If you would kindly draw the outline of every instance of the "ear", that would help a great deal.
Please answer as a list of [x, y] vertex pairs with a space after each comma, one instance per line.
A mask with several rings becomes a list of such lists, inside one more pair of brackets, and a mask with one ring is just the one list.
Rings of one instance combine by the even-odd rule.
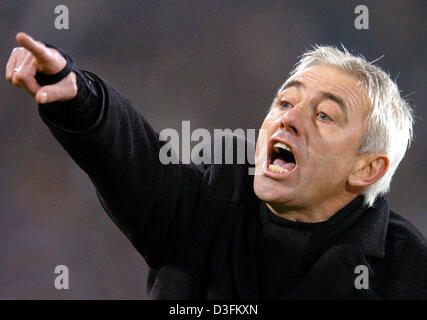
[[389, 165], [389, 159], [386, 154], [380, 153], [365, 153], [360, 155], [359, 155], [353, 166], [353, 173], [349, 176], [348, 180], [348, 184], [350, 187], [361, 188], [367, 187], [373, 184], [379, 180], [387, 172]]

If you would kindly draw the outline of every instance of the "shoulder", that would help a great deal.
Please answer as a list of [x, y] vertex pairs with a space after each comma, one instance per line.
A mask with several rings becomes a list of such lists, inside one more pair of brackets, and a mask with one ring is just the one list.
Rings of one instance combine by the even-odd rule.
[[210, 188], [211, 197], [216, 197], [219, 195], [234, 202], [249, 198], [255, 200], [256, 197], [253, 191], [253, 183], [254, 163], [255, 143], [249, 138], [247, 133], [236, 130], [232, 131], [228, 129], [221, 130], [217, 129], [209, 143], [209, 148], [204, 150], [209, 154], [203, 154], [204, 159], [208, 159], [208, 164], [204, 163], [205, 175], [206, 180]]
[[233, 131], [229, 129], [216, 129], [212, 138], [209, 142], [210, 146], [207, 150], [210, 153], [204, 155], [205, 159], [208, 159], [210, 169], [214, 172], [229, 175], [235, 179], [239, 180], [244, 177], [251, 177], [253, 174], [251, 169], [255, 168], [254, 167], [255, 142], [249, 137], [249, 133], [245, 133], [242, 129], [237, 129]]
[[391, 210], [387, 232], [385, 254], [386, 269], [388, 270], [388, 286], [391, 296], [398, 298], [422, 298], [427, 296], [427, 243], [426, 239], [420, 231], [408, 220], [399, 214]]
[[398, 213], [390, 209], [390, 215], [388, 227], [387, 238], [388, 242], [395, 243], [395, 244], [399, 243], [403, 246], [411, 248], [415, 250], [419, 250], [424, 253], [427, 253], [427, 241], [423, 234], [407, 219]]

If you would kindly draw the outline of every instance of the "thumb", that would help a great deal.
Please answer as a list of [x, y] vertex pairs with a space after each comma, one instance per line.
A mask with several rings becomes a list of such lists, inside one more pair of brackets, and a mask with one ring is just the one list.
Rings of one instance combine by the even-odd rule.
[[59, 82], [51, 85], [47, 85], [40, 88], [37, 92], [35, 96], [35, 100], [40, 104], [50, 103], [58, 101], [65, 101], [73, 99], [77, 94], [76, 76], [74, 72], [73, 72], [65, 78]]

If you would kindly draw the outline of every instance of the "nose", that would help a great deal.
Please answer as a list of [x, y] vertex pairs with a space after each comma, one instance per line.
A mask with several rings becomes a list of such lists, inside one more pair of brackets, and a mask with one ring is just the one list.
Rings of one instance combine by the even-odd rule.
[[299, 136], [301, 133], [303, 129], [303, 114], [301, 105], [298, 105], [285, 112], [281, 119], [280, 126], [280, 128], [285, 130], [297, 136]]

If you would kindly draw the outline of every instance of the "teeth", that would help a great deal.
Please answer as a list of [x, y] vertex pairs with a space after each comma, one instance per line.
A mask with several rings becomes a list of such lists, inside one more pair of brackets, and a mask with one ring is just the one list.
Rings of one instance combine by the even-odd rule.
[[279, 149], [283, 149], [288, 151], [291, 152], [290, 146], [289, 148], [286, 144], [280, 142], [276, 142], [273, 147], [274, 150], [277, 154], [279, 151]]
[[269, 170], [279, 173], [287, 173], [288, 171], [288, 170], [276, 165], [272, 164], [269, 165]]

